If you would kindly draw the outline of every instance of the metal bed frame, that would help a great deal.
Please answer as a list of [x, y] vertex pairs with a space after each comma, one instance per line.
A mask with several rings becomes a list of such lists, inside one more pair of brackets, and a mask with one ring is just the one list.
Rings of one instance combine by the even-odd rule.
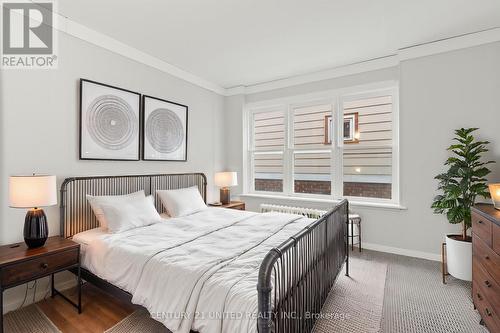
[[[349, 272], [348, 241], [348, 202], [344, 200], [323, 216], [268, 253], [260, 266], [257, 289], [258, 295], [258, 312], [257, 323], [259, 333], [284, 332], [310, 332], [323, 305], [345, 262], [347, 276]], [[86, 195], [122, 195], [141, 190], [145, 191], [146, 195], [153, 195], [156, 208], [161, 214], [164, 210], [155, 190], [174, 189], [197, 186], [206, 203], [207, 179], [203, 173], [186, 173], [184, 174], [165, 174], [75, 177], [65, 179], [61, 186], [61, 203], [60, 207], [61, 221], [61, 235], [66, 238], [70, 238], [77, 233], [98, 227], [99, 223], [86, 199]], [[81, 275], [84, 280], [122, 300], [130, 302], [132, 295], [82, 268]]]
[[258, 329], [259, 333], [277, 332], [275, 333], [311, 332], [317, 316], [320, 312], [323, 305], [345, 262], [346, 266], [345, 275], [349, 276], [348, 237], [348, 200], [344, 200], [323, 216], [267, 254], [260, 268], [257, 288], [259, 312], [258, 321]]

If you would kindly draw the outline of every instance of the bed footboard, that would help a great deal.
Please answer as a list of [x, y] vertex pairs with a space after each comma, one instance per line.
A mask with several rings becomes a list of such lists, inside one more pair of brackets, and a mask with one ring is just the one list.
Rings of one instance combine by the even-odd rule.
[[260, 268], [257, 287], [258, 293], [258, 312], [257, 324], [259, 333], [271, 333], [311, 332], [315, 321], [345, 261], [347, 276], [349, 267], [348, 254], [348, 200], [343, 200], [331, 210], [297, 234], [269, 252], [263, 261]]

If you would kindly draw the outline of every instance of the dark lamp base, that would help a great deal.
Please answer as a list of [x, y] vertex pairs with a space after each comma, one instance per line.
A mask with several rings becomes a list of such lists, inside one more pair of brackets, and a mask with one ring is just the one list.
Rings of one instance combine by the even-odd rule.
[[29, 248], [35, 248], [40, 247], [44, 245], [47, 239], [48, 235], [48, 230], [47, 219], [43, 209], [39, 209], [35, 208], [28, 211], [25, 218], [24, 231], [24, 238], [25, 242]]
[[230, 192], [229, 188], [225, 187], [220, 189], [220, 201], [223, 205], [231, 203], [230, 202]]

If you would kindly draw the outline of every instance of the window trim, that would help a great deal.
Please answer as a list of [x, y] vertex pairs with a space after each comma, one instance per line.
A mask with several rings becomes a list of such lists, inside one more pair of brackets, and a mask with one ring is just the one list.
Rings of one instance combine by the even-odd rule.
[[[262, 196], [271, 196], [298, 199], [325, 200], [334, 202], [345, 198], [351, 201], [371, 205], [380, 205], [400, 206], [400, 189], [399, 182], [400, 178], [399, 141], [399, 90], [397, 81], [385, 81], [377, 83], [344, 88], [269, 100], [245, 104], [243, 108], [243, 192], [249, 195]], [[393, 125], [392, 132], [392, 199], [343, 196], [343, 172], [331, 172], [332, 190], [330, 195], [302, 193], [295, 193], [293, 183], [294, 178], [293, 171], [293, 163], [286, 163], [293, 160], [294, 151], [301, 151], [293, 147], [293, 137], [289, 133], [293, 128], [293, 119], [290, 115], [293, 109], [299, 106], [315, 105], [328, 103], [332, 105], [332, 115], [336, 123], [335, 128], [343, 128], [343, 121], [344, 111], [342, 107], [343, 103], [350, 100], [368, 98], [389, 93], [392, 97], [392, 121]], [[285, 142], [283, 149], [283, 192], [256, 191], [253, 176], [253, 150], [252, 115], [259, 112], [273, 111], [274, 110], [284, 110]], [[344, 144], [343, 135], [339, 131], [333, 133], [331, 150], [332, 158], [332, 169], [343, 170], [343, 148]], [[305, 150], [309, 152], [313, 148]]]

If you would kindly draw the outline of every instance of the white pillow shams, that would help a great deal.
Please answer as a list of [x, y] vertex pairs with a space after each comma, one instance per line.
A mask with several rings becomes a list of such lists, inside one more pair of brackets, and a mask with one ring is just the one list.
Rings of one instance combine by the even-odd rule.
[[108, 228], [108, 224], [104, 215], [102, 208], [101, 209], [102, 204], [110, 204], [120, 206], [125, 206], [128, 202], [136, 199], [145, 198], [145, 194], [143, 190], [136, 192], [124, 195], [108, 196], [98, 196], [86, 195], [87, 200], [91, 206], [92, 209], [99, 223], [102, 228]]
[[101, 206], [105, 218], [108, 224], [108, 231], [111, 233], [119, 233], [128, 230], [149, 225], [160, 222], [162, 219], [154, 206], [152, 196], [142, 198], [138, 198], [134, 200], [131, 200], [125, 204], [117, 205], [113, 203], [103, 203]]
[[207, 207], [200, 194], [197, 185], [192, 187], [187, 188], [172, 190], [158, 190], [156, 191], [163, 205], [171, 217], [180, 217], [189, 215], [200, 211], [207, 208]]

